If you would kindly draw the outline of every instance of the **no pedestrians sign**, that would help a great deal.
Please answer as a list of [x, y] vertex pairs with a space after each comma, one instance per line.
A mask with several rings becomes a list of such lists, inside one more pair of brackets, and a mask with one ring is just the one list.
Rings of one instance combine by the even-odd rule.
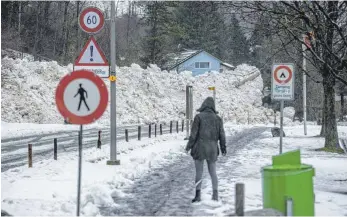
[[294, 98], [294, 64], [288, 63], [284, 63], [286, 64], [274, 64], [272, 68], [272, 99], [277, 100], [293, 100]]
[[84, 70], [77, 70], [63, 77], [59, 83], [56, 92], [56, 103], [58, 110], [65, 119], [72, 124], [89, 124], [95, 121], [100, 118], [106, 109], [108, 104], [108, 92], [107, 88], [105, 84], [101, 78], [90, 71]]

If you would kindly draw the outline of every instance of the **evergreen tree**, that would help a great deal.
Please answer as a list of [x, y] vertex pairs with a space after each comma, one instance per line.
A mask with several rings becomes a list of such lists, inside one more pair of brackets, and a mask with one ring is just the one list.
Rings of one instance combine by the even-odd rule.
[[223, 52], [222, 54], [223, 49], [221, 46], [222, 32], [225, 31], [224, 25], [224, 21], [221, 15], [218, 10], [218, 3], [211, 1], [209, 2], [194, 1], [190, 2], [180, 2], [177, 12], [177, 21], [179, 25], [183, 28], [184, 34], [181, 34], [179, 40], [178, 38], [179, 43], [183, 45], [183, 47], [193, 49], [203, 49], [218, 57], [223, 57]]
[[228, 27], [229, 36], [227, 40], [228, 44], [226, 48], [227, 48], [228, 55], [227, 60], [236, 65], [244, 63], [248, 63], [250, 60], [250, 47], [247, 39], [240, 26], [239, 21], [236, 17], [234, 13], [231, 17], [231, 21], [229, 26]]
[[173, 15], [170, 9], [171, 4], [166, 2], [154, 2], [148, 2], [145, 11], [146, 11], [145, 24], [148, 28], [146, 31], [147, 34], [144, 38], [143, 49], [145, 55], [141, 59], [146, 65], [151, 64], [156, 64], [159, 66], [165, 65], [165, 56], [170, 50], [171, 41], [170, 36], [174, 27], [173, 22]]

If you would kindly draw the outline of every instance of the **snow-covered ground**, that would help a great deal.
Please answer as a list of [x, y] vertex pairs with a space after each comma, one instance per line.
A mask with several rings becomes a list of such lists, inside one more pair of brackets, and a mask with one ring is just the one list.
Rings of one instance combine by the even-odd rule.
[[[207, 96], [212, 96], [212, 91], [208, 90], [208, 86], [216, 86], [216, 99], [217, 109], [225, 120], [240, 124], [253, 123], [264, 123], [273, 122], [273, 112], [261, 106], [261, 102], [263, 83], [258, 68], [246, 65], [240, 65], [234, 70], [219, 74], [212, 73], [194, 77], [188, 71], [180, 74], [164, 71], [153, 65], [146, 69], [134, 64], [129, 67], [117, 68], [117, 119], [119, 124], [126, 124], [176, 120], [184, 118], [185, 108], [185, 88], [187, 84], [193, 85], [194, 112]], [[34, 123], [57, 124], [63, 123], [63, 119], [55, 107], [55, 89], [60, 79], [66, 74], [72, 71], [72, 64], [65, 67], [59, 65], [55, 62], [43, 62], [33, 61], [28, 57], [21, 59], [13, 59], [5, 57], [1, 61], [2, 94], [1, 109], [2, 121], [13, 123]], [[97, 122], [103, 124], [109, 124], [109, 106], [102, 118]], [[109, 82], [105, 80], [108, 86]]]
[[[197, 215], [232, 214], [234, 207], [234, 183], [239, 182], [245, 183], [246, 189], [246, 210], [259, 209], [262, 205], [261, 180], [260, 168], [271, 163], [271, 156], [278, 154], [278, 148], [279, 138], [272, 138], [269, 127], [259, 126], [225, 124], [228, 137], [228, 156], [219, 158], [218, 167], [220, 203], [213, 203], [210, 198], [211, 190], [210, 178], [205, 167], [202, 194], [203, 202], [194, 205], [190, 203], [194, 190], [194, 170], [192, 158], [184, 152], [184, 133], [161, 136], [151, 140], [118, 143], [120, 153], [121, 166], [107, 166], [106, 161], [109, 157], [109, 146], [103, 146], [101, 150], [93, 148], [84, 151], [83, 160], [81, 210], [83, 215]], [[2, 173], [2, 209], [16, 215], [75, 215], [76, 209], [77, 163], [77, 153], [69, 153], [59, 157], [59, 161], [47, 160], [34, 164], [33, 168], [19, 167]], [[313, 149], [322, 147], [324, 143], [324, 138], [313, 137], [321, 130], [318, 126], [309, 126], [309, 135], [303, 136], [302, 126], [285, 127], [284, 151], [301, 149], [303, 163], [312, 164], [317, 172], [314, 178], [316, 201], [315, 207], [316, 215], [325, 216], [347, 215], [347, 208], [346, 181], [336, 181], [347, 179], [346, 155], [314, 151]], [[347, 127], [338, 127], [341, 134], [347, 132]]]

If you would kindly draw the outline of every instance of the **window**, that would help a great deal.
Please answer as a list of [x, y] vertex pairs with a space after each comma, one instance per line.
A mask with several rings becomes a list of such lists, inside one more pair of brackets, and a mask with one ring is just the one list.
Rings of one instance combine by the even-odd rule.
[[210, 68], [210, 63], [208, 62], [195, 62], [195, 68], [200, 68], [205, 69]]

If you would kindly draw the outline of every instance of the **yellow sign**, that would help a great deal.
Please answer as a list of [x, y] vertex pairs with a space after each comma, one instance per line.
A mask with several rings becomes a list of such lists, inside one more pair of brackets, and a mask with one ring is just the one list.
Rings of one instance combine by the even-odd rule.
[[215, 90], [215, 87], [208, 87], [209, 90]]
[[117, 80], [117, 77], [115, 75], [111, 75], [110, 77], [109, 75], [109, 80], [113, 82]]

